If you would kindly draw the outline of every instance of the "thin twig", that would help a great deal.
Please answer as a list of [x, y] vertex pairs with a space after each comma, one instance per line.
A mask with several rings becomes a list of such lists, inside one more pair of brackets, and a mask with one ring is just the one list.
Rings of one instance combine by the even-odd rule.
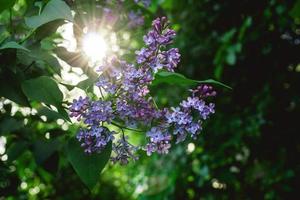
[[127, 127], [120, 125], [114, 122], [112, 122], [110, 123], [122, 129], [125, 129], [138, 132], [146, 132], [144, 130], [140, 130]]

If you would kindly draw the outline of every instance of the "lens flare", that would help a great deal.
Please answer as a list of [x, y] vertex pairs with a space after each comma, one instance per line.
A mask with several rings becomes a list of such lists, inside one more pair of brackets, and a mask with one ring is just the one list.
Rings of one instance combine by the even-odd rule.
[[85, 54], [90, 58], [92, 62], [98, 62], [102, 60], [106, 55], [107, 51], [107, 44], [103, 37], [100, 34], [91, 32], [92, 33], [87, 33], [83, 38], [83, 40], [82, 47]]

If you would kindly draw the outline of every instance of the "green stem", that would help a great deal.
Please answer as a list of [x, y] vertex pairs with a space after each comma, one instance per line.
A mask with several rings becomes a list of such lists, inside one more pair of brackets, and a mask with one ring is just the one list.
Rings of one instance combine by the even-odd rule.
[[150, 96], [152, 100], [154, 105], [156, 108], [157, 109], [159, 109], [154, 98], [151, 96]]
[[138, 132], [146, 132], [144, 130], [140, 130], [126, 127], [121, 125], [114, 122], [112, 122], [110, 123], [120, 128], [121, 129], [125, 129]]
[[103, 100], [104, 100], [104, 96], [102, 92], [102, 87], [99, 87], [100, 94]]
[[34, 34], [36, 29], [32, 29], [29, 34], [24, 37], [20, 42], [20, 44], [23, 44], [27, 39], [28, 41], [28, 37], [29, 38]]
[[10, 12], [9, 13], [10, 26], [10, 30], [12, 37], [14, 34], [13, 22], [12, 17], [12, 8], [9, 9]]

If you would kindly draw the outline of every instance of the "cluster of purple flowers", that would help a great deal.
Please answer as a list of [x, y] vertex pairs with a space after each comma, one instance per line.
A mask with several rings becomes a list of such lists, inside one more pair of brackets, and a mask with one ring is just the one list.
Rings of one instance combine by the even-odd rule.
[[151, 155], [154, 152], [156, 152], [160, 154], [166, 154], [168, 153], [171, 146], [171, 136], [168, 132], [168, 130], [164, 127], [165, 128], [159, 127], [152, 127], [150, 131], [148, 131], [146, 136], [150, 138], [150, 140], [148, 144], [146, 145], [146, 149], [147, 155]]
[[[119, 12], [123, 12], [122, 11], [125, 6], [123, 5], [126, 3], [125, 0], [120, 0], [114, 1], [110, 0], [106, 0], [104, 3], [103, 12], [103, 20], [110, 26], [114, 24], [119, 20], [122, 20], [122, 16], [120, 19], [119, 15]], [[135, 28], [144, 25], [144, 17], [141, 12], [140, 10], [135, 11], [130, 9], [129, 13], [126, 13], [128, 22], [127, 24], [129, 28]], [[150, 7], [151, 0], [134, 0], [134, 3], [138, 4], [140, 3], [146, 7]], [[115, 6], [115, 9], [110, 8]], [[113, 10], [117, 10], [118, 14], [117, 12]]]
[[134, 0], [135, 3], [137, 3], [141, 2], [145, 7], [149, 7], [151, 2], [151, 0]]
[[148, 34], [144, 36], [144, 40], [146, 47], [141, 49], [141, 50], [136, 52], [137, 56], [137, 63], [145, 67], [150, 67], [155, 74], [159, 69], [164, 69], [168, 71], [174, 71], [180, 60], [180, 56], [178, 48], [173, 48], [164, 51], [165, 47], [173, 42], [173, 38], [174, 38], [176, 34], [174, 30], [168, 28], [169, 25], [166, 17], [162, 17], [157, 19], [153, 21], [152, 26], [152, 30], [148, 32]]
[[80, 143], [81, 141], [81, 146], [84, 148], [86, 153], [100, 152], [105, 148], [108, 143], [114, 139], [113, 132], [109, 131], [108, 128], [107, 128], [103, 126], [98, 126], [94, 125], [96, 126], [92, 126], [88, 129], [80, 129], [80, 130], [77, 135], [77, 138]]
[[111, 106], [111, 102], [107, 101], [97, 100], [99, 101], [91, 101], [88, 97], [84, 98], [80, 97], [78, 100], [74, 99], [69, 109], [70, 111], [70, 116], [75, 118], [79, 121], [83, 120], [83, 122], [89, 127], [85, 129], [81, 128], [77, 135], [77, 139], [81, 142], [81, 146], [85, 148], [85, 152], [90, 153], [95, 152], [99, 152], [114, 138], [113, 136], [114, 132], [110, 132], [108, 128], [102, 125], [105, 122], [110, 123], [114, 117], [113, 110]]
[[[135, 153], [138, 149], [143, 149], [150, 155], [155, 152], [162, 154], [168, 153], [171, 147], [172, 139], [176, 137], [176, 143], [184, 141], [187, 135], [196, 138], [202, 128], [202, 122], [214, 113], [214, 103], [206, 104], [205, 98], [217, 95], [211, 86], [203, 85], [198, 86], [195, 90], [191, 90], [191, 96], [181, 102], [179, 106], [175, 108], [167, 108], [159, 109], [154, 102], [153, 98], [149, 95], [149, 87], [154, 79], [154, 75], [159, 70], [165, 70], [173, 72], [180, 60], [180, 55], [177, 48], [168, 49], [168, 45], [172, 43], [175, 35], [175, 31], [169, 28], [168, 20], [163, 16], [153, 21], [151, 30], [144, 37], [145, 47], [136, 52], [136, 59], [137, 65], [129, 64], [124, 61], [113, 58], [107, 59], [99, 69], [100, 77], [96, 83], [102, 95], [99, 100], [92, 100], [87, 97], [74, 100], [70, 108], [70, 116], [75, 117], [78, 121], [82, 121], [85, 125], [78, 133], [77, 138], [87, 153], [100, 152], [108, 143], [112, 142], [113, 152], [112, 161], [122, 164], [127, 164], [130, 159], [137, 160]], [[137, 147], [129, 143], [124, 129], [131, 129], [134, 131], [140, 131], [132, 128], [142, 128], [150, 131], [144, 131], [147, 144], [142, 147]], [[111, 131], [106, 127], [111, 124], [120, 128], [120, 135], [115, 139], [115, 132]]]
[[144, 23], [144, 16], [140, 14], [142, 13], [139, 10], [138, 12], [130, 11], [128, 15], [129, 22], [128, 24], [129, 28], [134, 28], [140, 26], [142, 26]]

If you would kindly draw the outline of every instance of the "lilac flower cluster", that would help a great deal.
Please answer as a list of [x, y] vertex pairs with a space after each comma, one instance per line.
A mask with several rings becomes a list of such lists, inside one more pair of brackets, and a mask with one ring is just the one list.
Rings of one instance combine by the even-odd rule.
[[134, 28], [140, 26], [142, 26], [144, 23], [144, 16], [140, 14], [142, 13], [139, 10], [138, 12], [130, 11], [128, 15], [129, 22], [128, 24], [129, 28]]
[[106, 127], [102, 126], [93, 126], [89, 129], [80, 129], [80, 130], [77, 135], [77, 138], [80, 143], [81, 141], [81, 146], [84, 148], [86, 153], [99, 152], [100, 152], [105, 148], [108, 143], [114, 139], [113, 135], [111, 135], [115, 132], [110, 132]]
[[173, 38], [174, 38], [176, 34], [174, 30], [168, 28], [168, 22], [166, 17], [162, 17], [157, 19], [153, 21], [152, 26], [152, 30], [148, 32], [148, 34], [144, 36], [144, 40], [146, 47], [141, 49], [141, 50], [136, 52], [137, 56], [137, 63], [147, 67], [150, 67], [155, 74], [159, 69], [164, 69], [168, 71], [174, 71], [180, 60], [180, 56], [178, 48], [172, 48], [164, 52], [162, 49], [173, 42]]
[[148, 144], [146, 145], [146, 149], [147, 155], [151, 155], [153, 152], [157, 152], [160, 154], [166, 154], [168, 153], [171, 146], [171, 136], [167, 131], [165, 128], [158, 127], [154, 127], [149, 131], [148, 131], [146, 136], [150, 138], [150, 140]]
[[117, 142], [113, 144], [112, 149], [115, 154], [115, 156], [110, 159], [115, 163], [118, 162], [122, 165], [124, 165], [128, 164], [130, 158], [132, 158], [134, 160], [138, 160], [138, 157], [134, 154], [138, 149], [138, 148], [128, 142], [128, 137], [121, 137]]
[[151, 2], [151, 0], [134, 0], [135, 3], [137, 3], [141, 2], [145, 7], [149, 7]]
[[[128, 12], [123, 13], [127, 15], [127, 19], [120, 17], [120, 12], [126, 10], [126, 5], [125, 7], [126, 1], [124, 0], [120, 0], [114, 1], [110, 0], [106, 0], [103, 4], [102, 11], [103, 12], [102, 17], [102, 21], [106, 23], [108, 26], [112, 26], [119, 21], [119, 22], [123, 19], [127, 20], [127, 26], [130, 28], [136, 28], [140, 26], [144, 25], [144, 17], [141, 12], [141, 10], [131, 10], [127, 13]], [[146, 7], [150, 7], [151, 0], [134, 0], [134, 3], [138, 4], [140, 3]]]
[[110, 123], [114, 117], [113, 112], [110, 101], [104, 101], [100, 100], [96, 101], [92, 101], [87, 97], [85, 98], [79, 97], [78, 101], [75, 99], [69, 108], [70, 112], [70, 116], [75, 118], [79, 121], [83, 120], [84, 123], [89, 127], [85, 129], [81, 128], [77, 135], [77, 139], [81, 142], [81, 146], [85, 148], [85, 152], [90, 153], [95, 152], [99, 152], [114, 138], [113, 135], [114, 132], [110, 132], [106, 127], [102, 125], [103, 122]]
[[[127, 164], [130, 160], [136, 160], [139, 158], [134, 153], [139, 149], [145, 150], [148, 156], [155, 152], [159, 154], [167, 154], [170, 150], [173, 138], [175, 138], [177, 143], [184, 141], [189, 134], [194, 140], [202, 129], [202, 122], [214, 113], [214, 103], [206, 104], [205, 99], [216, 95], [211, 86], [201, 85], [191, 91], [191, 96], [180, 103], [178, 107], [159, 109], [149, 93], [149, 88], [158, 70], [165, 70], [173, 72], [180, 60], [180, 55], [177, 48], [168, 49], [168, 45], [172, 43], [175, 35], [175, 31], [169, 28], [168, 20], [163, 16], [153, 21], [151, 30], [144, 37], [145, 47], [136, 52], [136, 59], [137, 65], [127, 63], [114, 57], [106, 60], [98, 69], [100, 76], [95, 85], [99, 88], [101, 95], [100, 100], [93, 100], [87, 97], [74, 100], [70, 107], [70, 116], [82, 122], [86, 125], [78, 133], [77, 138], [87, 153], [100, 152], [112, 141], [113, 150], [112, 161], [122, 164]], [[148, 141], [146, 145], [142, 147], [135, 146], [129, 143], [128, 138], [125, 134], [127, 129], [135, 132], [143, 130], [146, 140]], [[120, 129], [120, 135], [108, 129], [111, 125]]]

